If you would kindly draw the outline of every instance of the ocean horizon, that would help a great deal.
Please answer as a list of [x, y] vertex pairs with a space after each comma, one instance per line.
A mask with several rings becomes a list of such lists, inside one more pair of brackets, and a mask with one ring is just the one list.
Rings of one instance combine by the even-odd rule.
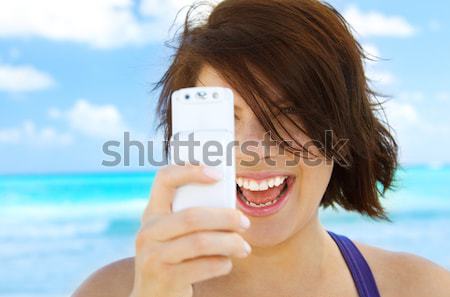
[[[134, 236], [138, 229], [141, 215], [146, 205], [155, 174], [154, 170], [147, 172], [117, 172], [29, 174], [14, 174], [0, 175], [0, 288], [0, 297], [38, 297], [69, 296], [88, 275], [102, 266], [114, 261], [134, 254]], [[397, 189], [387, 192], [382, 201], [392, 222], [373, 220], [358, 214], [330, 208], [320, 211], [321, 220], [328, 230], [343, 234], [354, 240], [390, 250], [409, 252], [426, 258], [450, 269], [450, 164], [436, 166], [419, 165], [402, 167], [396, 174]]]

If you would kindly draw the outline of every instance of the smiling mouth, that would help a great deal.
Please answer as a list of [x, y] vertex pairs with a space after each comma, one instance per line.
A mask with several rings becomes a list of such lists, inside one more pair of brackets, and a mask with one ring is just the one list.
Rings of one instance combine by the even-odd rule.
[[239, 177], [237, 179], [237, 195], [241, 202], [245, 203], [246, 207], [257, 208], [268, 208], [276, 204], [280, 199], [284, 197], [293, 181], [294, 176], [285, 176], [282, 175], [262, 180], [256, 180]]

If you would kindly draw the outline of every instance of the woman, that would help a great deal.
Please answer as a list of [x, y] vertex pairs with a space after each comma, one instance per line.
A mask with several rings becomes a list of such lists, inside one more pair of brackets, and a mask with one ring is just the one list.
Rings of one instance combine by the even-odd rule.
[[[397, 145], [386, 126], [377, 116], [381, 106], [375, 102], [377, 94], [369, 86], [363, 67], [364, 53], [341, 15], [329, 5], [311, 0], [225, 0], [214, 8], [206, 22], [197, 22], [191, 18], [194, 6], [189, 10], [173, 62], [155, 88], [162, 87], [158, 111], [166, 139], [170, 139], [169, 97], [175, 89], [192, 86], [220, 86], [232, 88], [235, 96], [236, 137], [240, 144], [248, 140], [262, 140], [268, 133], [279, 144], [267, 150], [258, 146], [254, 152], [259, 161], [251, 166], [241, 165], [250, 157], [238, 148], [236, 154], [238, 195], [236, 209], [218, 209], [194, 208], [175, 213], [169, 211], [175, 188], [188, 183], [212, 183], [221, 178], [214, 170], [201, 166], [167, 166], [158, 171], [136, 240], [136, 256], [115, 262], [95, 272], [77, 291], [74, 296], [188, 297], [237, 296], [255, 297], [270, 296], [340, 296], [450, 296], [450, 275], [444, 268], [414, 255], [391, 252], [351, 241], [347, 237], [325, 231], [318, 218], [318, 207], [336, 205], [378, 219], [388, 219], [379, 199], [393, 184], [394, 172], [397, 166]], [[261, 205], [267, 202], [269, 211], [261, 211]]]

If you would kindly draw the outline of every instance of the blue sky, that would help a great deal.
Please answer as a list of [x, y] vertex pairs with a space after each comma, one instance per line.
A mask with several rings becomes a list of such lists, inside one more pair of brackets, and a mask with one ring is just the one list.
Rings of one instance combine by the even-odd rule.
[[[154, 134], [154, 104], [158, 93], [150, 93], [151, 83], [159, 79], [168, 64], [170, 52], [162, 43], [173, 34], [179, 23], [169, 33], [169, 28], [178, 10], [192, 1], [158, 0], [99, 0], [95, 1], [55, 0], [29, 1], [28, 0], [1, 1], [0, 20], [0, 173], [57, 172], [114, 170], [136, 170], [137, 160], [132, 161], [132, 167], [105, 168], [100, 163], [107, 158], [102, 151], [103, 141], [110, 139], [120, 139], [124, 130], [130, 131], [133, 139], [159, 139]], [[354, 27], [356, 36], [367, 51], [388, 60], [366, 64], [367, 74], [376, 80], [376, 89], [393, 97], [385, 106], [389, 122], [394, 129], [400, 145], [400, 159], [403, 164], [428, 164], [435, 166], [449, 163], [450, 129], [450, 3], [446, 1], [413, 2], [409, 1], [336, 1], [328, 1], [335, 6]]]

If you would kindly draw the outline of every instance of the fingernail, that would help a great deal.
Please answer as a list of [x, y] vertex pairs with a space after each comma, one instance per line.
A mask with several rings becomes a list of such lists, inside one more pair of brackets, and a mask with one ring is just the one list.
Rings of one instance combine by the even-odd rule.
[[240, 223], [241, 227], [246, 229], [249, 228], [251, 223], [248, 217], [247, 218], [244, 214], [240, 213]]
[[212, 167], [204, 167], [203, 170], [204, 174], [214, 179], [218, 180], [222, 178], [222, 172]]
[[250, 254], [251, 250], [251, 246], [245, 241], [244, 242], [244, 249], [247, 254]]

